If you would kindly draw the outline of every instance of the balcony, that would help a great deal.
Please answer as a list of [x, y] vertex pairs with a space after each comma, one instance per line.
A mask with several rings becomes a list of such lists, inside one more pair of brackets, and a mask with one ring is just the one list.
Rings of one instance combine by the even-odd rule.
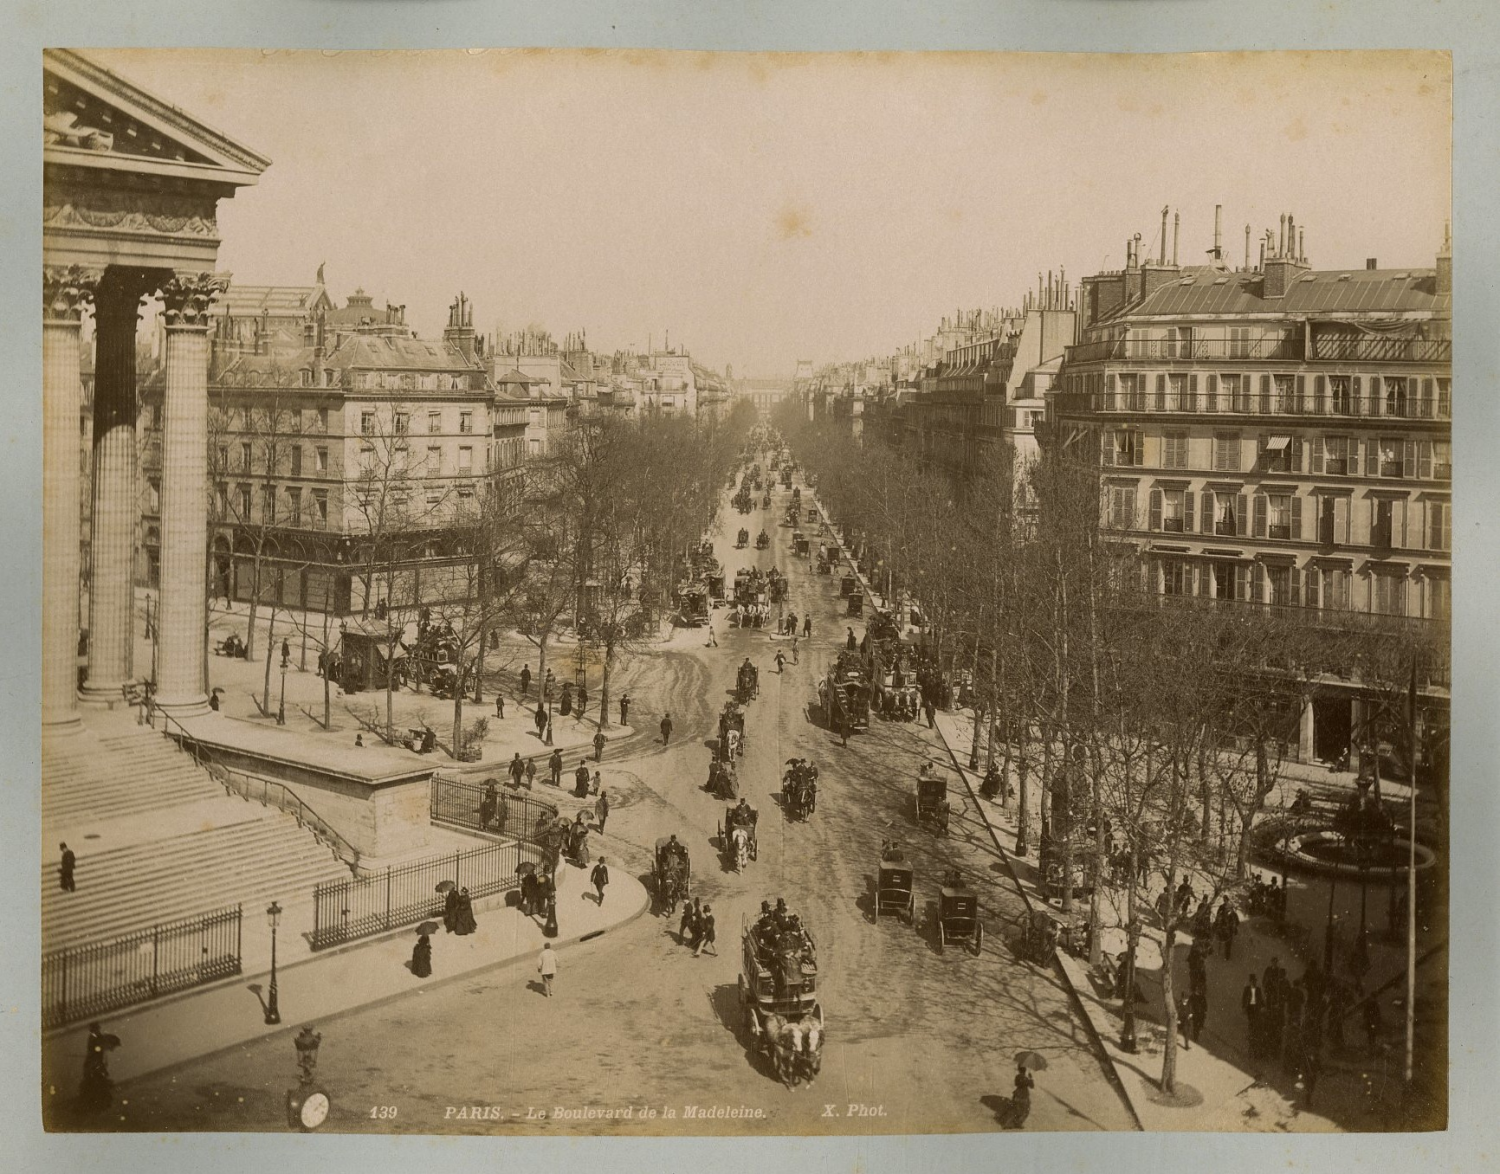
[[1241, 395], [1232, 397], [1220, 389], [1212, 399], [1201, 386], [1198, 393], [1167, 397], [1162, 407], [1154, 395], [1141, 394], [1072, 392], [1055, 394], [1050, 400], [1060, 415], [1073, 416], [1089, 413], [1166, 416], [1181, 415], [1228, 417], [1241, 416], [1277, 419], [1297, 418], [1314, 419], [1338, 418], [1420, 420], [1443, 422], [1451, 421], [1451, 403], [1408, 397], [1369, 396], [1333, 398], [1315, 395], [1310, 387], [1301, 400], [1277, 394], [1268, 397]]
[[1254, 339], [1224, 335], [1200, 335], [1184, 339], [1112, 339], [1081, 344], [1066, 349], [1066, 361], [1069, 365], [1107, 360], [1125, 361], [1184, 362], [1211, 360], [1238, 361], [1302, 361], [1304, 349], [1300, 334], [1287, 334]]
[[1314, 332], [1308, 360], [1316, 362], [1396, 362], [1450, 364], [1452, 360], [1452, 339], [1425, 339], [1364, 335], [1354, 336], [1321, 334]]

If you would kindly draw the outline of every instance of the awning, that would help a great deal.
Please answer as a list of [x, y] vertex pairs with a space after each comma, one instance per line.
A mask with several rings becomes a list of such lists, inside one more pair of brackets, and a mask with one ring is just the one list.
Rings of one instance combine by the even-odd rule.
[[1267, 451], [1276, 451], [1285, 449], [1291, 445], [1291, 437], [1287, 436], [1273, 436], [1267, 442], [1266, 447]]

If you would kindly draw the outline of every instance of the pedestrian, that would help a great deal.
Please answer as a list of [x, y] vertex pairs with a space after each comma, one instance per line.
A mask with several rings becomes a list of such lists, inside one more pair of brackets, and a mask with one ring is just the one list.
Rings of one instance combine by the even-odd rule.
[[546, 701], [550, 701], [555, 689], [555, 679], [553, 669], [547, 669], [544, 684], [544, 694], [542, 700]]
[[523, 665], [520, 675], [520, 684], [521, 688], [520, 695], [523, 699], [528, 695], [531, 678], [531, 673], [529, 665]]
[[580, 759], [575, 774], [575, 786], [574, 793], [575, 797], [588, 797], [590, 775], [584, 759]]
[[573, 686], [571, 682], [564, 682], [559, 703], [558, 711], [560, 715], [566, 717], [572, 713], [573, 699]]
[[857, 642], [852, 627], [848, 627], [847, 631], [846, 646], [846, 650], [852, 652], [857, 650]]
[[793, 655], [794, 664], [800, 664], [800, 659], [798, 649], [798, 637], [794, 626], [792, 634], [792, 640], [791, 644]]
[[581, 720], [585, 713], [587, 705], [587, 694], [586, 687], [581, 683], [578, 688], [577, 709], [576, 708], [575, 720]]
[[119, 1043], [117, 1037], [103, 1033], [99, 1022], [90, 1023], [86, 1053], [78, 1095], [78, 1105], [86, 1111], [97, 1111], [108, 1108], [112, 1103], [113, 1082], [109, 1075], [106, 1056], [108, 1050]]
[[285, 668], [289, 665], [290, 657], [290, 648], [288, 640], [284, 638], [282, 643], [281, 652], [281, 667]]
[[60, 845], [61, 858], [59, 871], [60, 875], [60, 883], [62, 891], [72, 892], [76, 890], [74, 875], [76, 864], [76, 855], [63, 841]]
[[679, 930], [679, 945], [686, 945], [696, 936], [697, 912], [695, 905], [696, 899], [692, 902], [684, 901]]
[[362, 733], [356, 733], [355, 745], [356, 748], [363, 748], [364, 744], [362, 738]]
[[443, 923], [445, 932], [452, 933], [456, 929], [459, 898], [458, 888], [455, 886], [447, 890], [444, 900]]
[[1018, 1129], [1022, 1127], [1029, 1116], [1031, 1091], [1034, 1087], [1034, 1079], [1023, 1064], [1019, 1064], [1014, 1081], [1013, 1095], [1004, 1114], [1004, 1129]]
[[803, 624], [803, 639], [810, 639], [811, 623], [811, 618], [810, 613], [804, 617]]
[[619, 700], [620, 720], [622, 726], [627, 724], [628, 720], [628, 713], [630, 702], [629, 694], [623, 692]]
[[542, 979], [544, 996], [551, 998], [553, 994], [553, 982], [558, 970], [557, 957], [550, 943], [544, 943], [540, 956], [538, 970]]
[[706, 646], [718, 647], [715, 634], [714, 626], [711, 616], [707, 626], [707, 632], [708, 638]]
[[663, 744], [665, 745], [669, 744], [671, 734], [673, 725], [669, 714], [664, 714], [660, 724]]
[[697, 943], [694, 950], [694, 957], [698, 957], [705, 948], [717, 958], [715, 923], [715, 919], [711, 910], [711, 906], [703, 905], [702, 918], [700, 923]]
[[432, 949], [429, 935], [424, 933], [420, 935], [414, 947], [410, 962], [410, 970], [413, 975], [420, 978], [430, 977], [432, 972], [431, 965], [431, 959]]
[[545, 708], [542, 704], [538, 704], [535, 714], [534, 721], [539, 739], [543, 737], [547, 723], [547, 716]]
[[605, 744], [606, 739], [601, 730], [597, 730], [593, 740], [593, 744], [595, 752], [595, 761], [598, 762], [602, 761], [602, 754]]
[[935, 729], [935, 707], [930, 697], [924, 699], [924, 707], [925, 715], [929, 725], [929, 729]]
[[610, 803], [606, 791], [600, 788], [595, 804], [595, 813], [598, 829], [603, 835], [610, 807]]
[[1206, 990], [1207, 981], [1206, 972], [1206, 944], [1195, 939], [1189, 950], [1188, 958], [1190, 989], [1195, 990]]
[[1185, 917], [1191, 907], [1194, 894], [1191, 883], [1185, 875], [1177, 888], [1175, 904], [1178, 917]]
[[521, 786], [525, 770], [525, 766], [517, 750], [508, 766], [508, 770], [514, 785], [518, 788]]
[[1183, 1051], [1191, 1050], [1192, 1042], [1192, 1014], [1190, 994], [1186, 991], [1179, 991], [1176, 998], [1177, 1012], [1177, 1026], [1181, 1034]]
[[1198, 1041], [1206, 1019], [1208, 1004], [1206, 988], [1192, 991], [1189, 996], [1189, 1010], [1192, 1021], [1192, 1037], [1194, 1042]]
[[1264, 994], [1257, 982], [1255, 974], [1251, 972], [1242, 993], [1242, 1005], [1247, 1021], [1247, 1047], [1250, 1058], [1255, 1060], [1260, 1058], [1262, 1050], [1262, 1032], [1261, 1019], [1264, 1008]]
[[533, 759], [527, 758], [525, 766], [525, 786], [528, 791], [532, 789], [536, 773], [536, 765]]
[[602, 906], [605, 888], [609, 882], [609, 877], [604, 857], [600, 856], [591, 874], [590, 880], [597, 893], [597, 905]]
[[1221, 906], [1218, 916], [1218, 931], [1224, 950], [1224, 955], [1226, 962], [1232, 960], [1233, 947], [1238, 930], [1239, 916], [1227, 899]]
[[559, 787], [564, 763], [560, 750], [555, 750], [548, 760], [552, 786]]
[[840, 732], [843, 746], [847, 748], [849, 736], [851, 731], [851, 722], [848, 714], [841, 715], [840, 728]]
[[784, 663], [785, 659], [784, 654], [779, 648], [774, 659], [777, 666], [778, 674], [784, 673]]
[[217, 689], [210, 693], [209, 702], [210, 709], [214, 712], [219, 712], [221, 706]]
[[456, 936], [466, 936], [477, 932], [477, 923], [473, 911], [472, 900], [466, 887], [459, 891], [455, 920], [455, 926], [453, 931]]

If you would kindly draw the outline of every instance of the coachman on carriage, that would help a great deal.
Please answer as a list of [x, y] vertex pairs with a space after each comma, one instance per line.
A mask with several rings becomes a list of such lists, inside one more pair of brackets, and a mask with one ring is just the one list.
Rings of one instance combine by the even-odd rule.
[[742, 527], [738, 530], [736, 545], [736, 549], [743, 549], [748, 546], [749, 540], [749, 534], [748, 529]]
[[679, 902], [689, 899], [691, 895], [691, 869], [688, 849], [673, 836], [660, 838], [656, 841], [651, 878], [652, 882], [651, 890], [659, 908], [668, 916], [673, 915]]
[[770, 543], [770, 539], [768, 534], [763, 528], [758, 535], [755, 544], [757, 549], [764, 549], [768, 547]]
[[727, 807], [718, 831], [721, 847], [726, 857], [736, 872], [742, 871], [747, 862], [758, 858], [758, 841], [757, 837], [758, 811], [741, 798], [737, 804]]
[[914, 870], [907, 861], [899, 844], [893, 841], [885, 841], [877, 874], [875, 909], [875, 918], [877, 923], [881, 915], [904, 917], [910, 926], [914, 920]]
[[818, 769], [804, 758], [793, 758], [788, 760], [782, 786], [783, 807], [790, 819], [804, 820], [816, 809]]
[[947, 798], [947, 783], [930, 761], [926, 762], [919, 770], [916, 782], [916, 815], [919, 823], [945, 835], [948, 831], [950, 810]]
[[966, 885], [958, 871], [950, 869], [945, 875], [939, 896], [938, 923], [940, 952], [948, 944], [958, 942], [967, 943], [972, 953], [977, 956], [981, 952], [984, 933], [983, 925], [980, 919], [977, 894]]
[[802, 1082], [812, 1083], [820, 1071], [825, 1019], [817, 997], [818, 973], [815, 944], [796, 916], [787, 914], [780, 903], [774, 912], [763, 902], [760, 920], [742, 928], [743, 971], [738, 983], [745, 1031], [754, 1050], [769, 1061], [778, 1079], [788, 1088]]
[[736, 698], [740, 704], [745, 704], [758, 695], [758, 669], [747, 657], [737, 671], [736, 686]]

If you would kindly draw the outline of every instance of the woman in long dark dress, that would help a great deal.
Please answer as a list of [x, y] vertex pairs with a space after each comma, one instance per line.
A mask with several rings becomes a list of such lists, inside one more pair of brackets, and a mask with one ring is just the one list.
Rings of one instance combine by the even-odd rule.
[[414, 976], [423, 978], [431, 976], [431, 955], [432, 951], [430, 939], [427, 934], [422, 934], [414, 947], [411, 960], [411, 971]]
[[450, 888], [445, 895], [443, 921], [445, 931], [450, 933], [455, 932], [457, 921], [457, 914], [459, 906], [459, 894], [457, 888]]
[[1019, 1065], [1014, 1082], [1014, 1091], [1009, 1106], [1005, 1128], [1016, 1129], [1021, 1128], [1029, 1116], [1030, 1106], [1030, 1092], [1034, 1085], [1034, 1080], [1023, 1064]]
[[477, 932], [477, 923], [474, 916], [471, 897], [465, 887], [460, 892], [458, 901], [454, 932], [461, 937]]

